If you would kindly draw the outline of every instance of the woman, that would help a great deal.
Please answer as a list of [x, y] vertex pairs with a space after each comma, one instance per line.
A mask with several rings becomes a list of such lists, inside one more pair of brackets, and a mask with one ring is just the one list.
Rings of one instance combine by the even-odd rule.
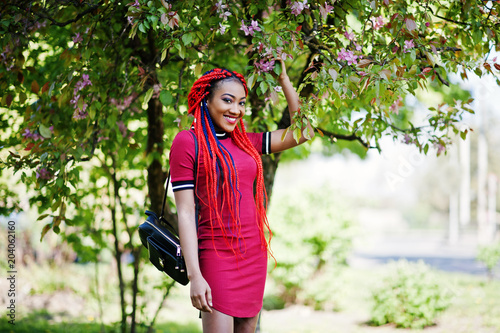
[[[181, 131], [173, 141], [170, 156], [172, 183], [178, 214], [180, 240], [190, 282], [190, 293], [193, 306], [201, 311], [204, 333], [254, 332], [262, 304], [267, 268], [268, 241], [265, 234], [270, 231], [265, 212], [266, 199], [260, 155], [283, 151], [306, 141], [303, 136], [298, 144], [290, 133], [282, 140], [284, 129], [263, 133], [246, 133], [242, 120], [245, 113], [245, 103], [248, 92], [245, 80], [240, 74], [221, 69], [216, 69], [206, 73], [195, 82], [188, 97], [189, 111], [195, 118], [191, 131]], [[277, 79], [283, 90], [291, 117], [299, 108], [299, 98], [288, 77], [283, 61], [281, 61], [282, 72]], [[196, 225], [195, 194], [199, 204], [198, 230]], [[197, 179], [194, 179], [195, 158], [197, 158]], [[198, 147], [196, 154], [195, 143]]]

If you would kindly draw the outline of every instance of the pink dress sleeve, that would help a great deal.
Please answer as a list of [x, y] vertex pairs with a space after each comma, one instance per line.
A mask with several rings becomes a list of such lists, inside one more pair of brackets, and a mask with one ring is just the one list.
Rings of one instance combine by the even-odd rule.
[[271, 141], [271, 132], [264, 132], [262, 133], [247, 133], [247, 135], [249, 139], [254, 146], [261, 155], [266, 155], [271, 153], [270, 145]]
[[189, 131], [185, 130], [177, 134], [172, 144], [170, 154], [170, 167], [172, 186], [174, 192], [182, 190], [194, 189], [194, 176], [195, 154], [195, 144], [193, 136]]

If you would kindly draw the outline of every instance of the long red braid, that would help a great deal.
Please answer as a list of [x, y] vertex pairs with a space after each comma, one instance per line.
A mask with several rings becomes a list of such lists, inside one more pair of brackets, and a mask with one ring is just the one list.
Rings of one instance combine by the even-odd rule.
[[[241, 223], [239, 213], [239, 206], [240, 196], [238, 175], [231, 154], [221, 145], [216, 136], [215, 130], [206, 105], [206, 100], [217, 81], [227, 79], [238, 80], [243, 86], [247, 95], [248, 93], [246, 82], [243, 76], [239, 73], [217, 68], [206, 73], [194, 83], [188, 96], [189, 113], [193, 114], [195, 119], [193, 124], [198, 144], [198, 150], [203, 153], [198, 155], [198, 159], [203, 159], [205, 170], [205, 179], [207, 186], [207, 192], [208, 202], [203, 202], [210, 210], [210, 221], [216, 221], [223, 232], [226, 243], [235, 255], [245, 253], [244, 238], [241, 234]], [[272, 235], [266, 215], [267, 197], [266, 191], [264, 186], [263, 167], [260, 155], [248, 138], [242, 119], [239, 124], [230, 135], [235, 144], [253, 158], [257, 165], [256, 187], [254, 197], [257, 210], [257, 221], [261, 237], [263, 249], [270, 250], [269, 245]], [[232, 220], [226, 225], [221, 214], [226, 204]], [[222, 206], [218, 207], [217, 194], [222, 190]], [[269, 237], [265, 238], [268, 231]], [[243, 240], [243, 245], [238, 241]], [[214, 228], [212, 223], [212, 234]]]

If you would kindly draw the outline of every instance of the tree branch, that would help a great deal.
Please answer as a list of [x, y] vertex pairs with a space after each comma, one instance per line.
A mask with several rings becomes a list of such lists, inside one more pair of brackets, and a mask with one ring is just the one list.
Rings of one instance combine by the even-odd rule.
[[75, 22], [82, 18], [84, 16], [93, 11], [99, 7], [104, 3], [104, 1], [100, 1], [100, 2], [93, 6], [92, 6], [80, 13], [74, 18], [63, 22], [59, 22], [57, 21], [53, 18], [48, 15], [46, 15], [39, 13], [33, 13], [37, 16], [41, 18], [47, 19], [54, 25], [61, 27], [63, 27], [67, 25]]
[[373, 148], [375, 147], [371, 147], [369, 143], [365, 142], [362, 138], [353, 133], [349, 135], [344, 135], [336, 133], [331, 132], [318, 127], [318, 131], [319, 130], [324, 134], [328, 136], [339, 140], [354, 141], [358, 141], [361, 145], [367, 149]]

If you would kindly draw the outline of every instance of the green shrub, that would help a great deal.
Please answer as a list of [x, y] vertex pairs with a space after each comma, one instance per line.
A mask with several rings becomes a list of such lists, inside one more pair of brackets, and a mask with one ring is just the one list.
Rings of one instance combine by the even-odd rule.
[[397, 327], [408, 328], [422, 328], [433, 324], [438, 314], [443, 311], [450, 305], [451, 295], [451, 291], [439, 283], [436, 275], [431, 271], [429, 267], [422, 262], [416, 263], [410, 263], [404, 260], [402, 260], [392, 265], [390, 273], [384, 280], [382, 286], [373, 293], [374, 306], [372, 310], [372, 323], [376, 325], [381, 325], [389, 323], [394, 323]]
[[[269, 219], [274, 235], [271, 244], [277, 260], [277, 265], [274, 269], [274, 261], [270, 260], [271, 270], [270, 276], [278, 290], [274, 290], [274, 295], [282, 298], [284, 303], [302, 303], [312, 305], [319, 310], [331, 302], [336, 293], [332, 290], [340, 266], [345, 264], [351, 245], [354, 232], [353, 223], [348, 210], [333, 189], [325, 187], [303, 190], [294, 190], [292, 194], [281, 195], [275, 191], [269, 212]], [[324, 292], [327, 286], [330, 292]], [[323, 288], [316, 288], [320, 283]]]
[[491, 280], [493, 274], [493, 270], [500, 262], [500, 243], [494, 243], [492, 244], [486, 245], [479, 247], [478, 252], [476, 259], [481, 262], [484, 263], [488, 270], [488, 275]]

